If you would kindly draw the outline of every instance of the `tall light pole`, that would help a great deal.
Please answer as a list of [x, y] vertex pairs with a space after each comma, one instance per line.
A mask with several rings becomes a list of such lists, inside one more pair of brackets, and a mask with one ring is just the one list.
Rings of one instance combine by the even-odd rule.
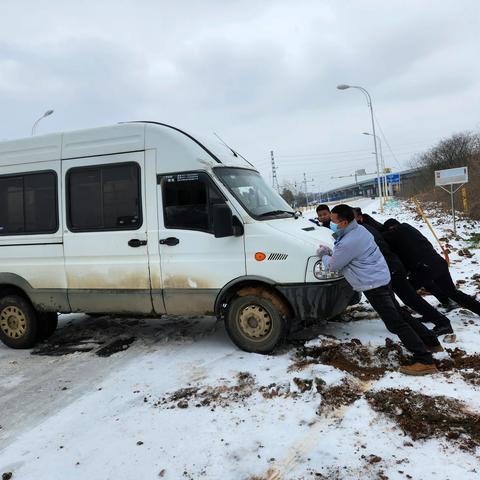
[[[388, 194], [387, 181], [385, 173], [386, 173], [385, 169], [385, 165], [381, 140], [379, 136], [376, 136], [379, 145], [380, 155], [381, 180], [381, 182], [383, 188], [384, 200], [385, 204], [388, 196]], [[363, 135], [372, 136], [373, 136], [373, 134], [368, 132], [362, 132]]]
[[53, 109], [49, 109], [39, 118], [36, 120], [32, 127], [31, 133], [31, 137], [35, 135], [35, 131], [38, 124], [42, 119], [51, 115], [55, 112], [54, 111]]
[[380, 200], [380, 209], [383, 213], [382, 188], [380, 180], [379, 169], [379, 163], [377, 145], [377, 137], [375, 133], [375, 125], [371, 97], [368, 91], [364, 88], [360, 86], [349, 85], [345, 84], [341, 84], [336, 87], [340, 90], [345, 90], [351, 88], [360, 89], [365, 95], [367, 100], [367, 104], [370, 109], [373, 135], [375, 152], [376, 163], [377, 177], [377, 184], [378, 192]]

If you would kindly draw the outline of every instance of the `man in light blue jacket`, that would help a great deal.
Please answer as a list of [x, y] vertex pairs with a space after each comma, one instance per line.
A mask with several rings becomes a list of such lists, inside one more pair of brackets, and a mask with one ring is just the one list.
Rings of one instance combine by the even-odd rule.
[[414, 364], [400, 367], [400, 372], [411, 375], [423, 375], [437, 372], [430, 349], [436, 349], [440, 345], [436, 336], [419, 321], [402, 311], [395, 297], [390, 285], [391, 276], [387, 265], [372, 235], [355, 221], [353, 209], [347, 205], [338, 205], [331, 210], [332, 221], [337, 224], [338, 230], [334, 234], [335, 240], [333, 253], [326, 247], [320, 247], [316, 253], [322, 258], [323, 266], [331, 270], [341, 272], [354, 290], [364, 293], [372, 306], [377, 312], [389, 331], [397, 335], [405, 346], [413, 354]]

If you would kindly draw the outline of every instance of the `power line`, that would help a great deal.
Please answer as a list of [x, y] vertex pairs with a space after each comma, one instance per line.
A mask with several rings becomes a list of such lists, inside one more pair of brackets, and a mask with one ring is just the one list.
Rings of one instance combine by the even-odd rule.
[[355, 150], [336, 151], [330, 152], [313, 153], [305, 154], [289, 154], [277, 155], [277, 158], [296, 157], [302, 157], [317, 156], [332, 155], [341, 154], [345, 154], [357, 152], [366, 151], [365, 149], [357, 149]]
[[[339, 164], [353, 162], [358, 162], [362, 161], [367, 162], [373, 158], [373, 154], [367, 156], [332, 159], [327, 160], [323, 159], [319, 159], [308, 161], [302, 160], [296, 161], [290, 160], [286, 162], [279, 162], [279, 165], [283, 167], [292, 166], [312, 166], [321, 165], [328, 166], [331, 164]], [[408, 151], [399, 153], [398, 156], [404, 156], [411, 155], [417, 153], [415, 149], [414, 151]], [[258, 166], [262, 163], [257, 162]], [[400, 168], [402, 166], [399, 164]]]
[[[362, 154], [370, 151], [370, 149], [357, 149], [355, 150], [350, 150], [330, 152], [320, 152], [304, 154], [276, 154], [276, 159], [289, 158], [303, 158], [307, 159], [310, 157], [319, 157], [332, 156], [336, 157], [339, 156], [346, 156], [352, 153], [357, 153]], [[425, 141], [415, 141], [399, 144], [401, 145], [396, 145], [396, 149], [402, 149], [407, 147], [411, 147], [415, 145], [424, 146], [429, 146], [430, 142], [426, 143]]]
[[375, 120], [379, 128], [381, 135], [391, 154], [399, 166], [401, 166], [400, 163], [395, 155], [388, 142], [379, 121], [378, 120], [378, 119], [375, 115]]

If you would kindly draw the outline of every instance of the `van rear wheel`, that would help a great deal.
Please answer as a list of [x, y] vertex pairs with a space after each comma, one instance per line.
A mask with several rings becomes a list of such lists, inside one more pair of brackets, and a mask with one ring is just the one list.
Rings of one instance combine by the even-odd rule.
[[235, 298], [228, 307], [225, 320], [226, 328], [229, 335], [234, 344], [244, 351], [258, 353], [269, 353], [284, 340], [286, 333], [285, 321], [274, 305], [269, 299], [249, 295]]
[[6, 345], [12, 348], [20, 349], [33, 347], [37, 338], [38, 324], [36, 312], [28, 300], [19, 295], [11, 294], [0, 298], [0, 340]]
[[56, 329], [58, 325], [58, 316], [57, 312], [41, 312], [37, 314], [38, 318], [37, 341], [42, 341], [47, 339], [52, 336]]

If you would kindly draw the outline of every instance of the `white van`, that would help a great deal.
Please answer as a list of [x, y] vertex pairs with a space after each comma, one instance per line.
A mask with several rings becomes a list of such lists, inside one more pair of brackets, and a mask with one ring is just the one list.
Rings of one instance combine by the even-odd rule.
[[320, 243], [332, 246], [331, 232], [299, 217], [279, 195], [269, 187], [251, 164], [224, 144], [209, 145], [172, 126], [153, 122], [131, 122], [113, 126], [0, 142], [0, 339], [11, 348], [27, 348], [53, 334], [57, 324], [57, 312], [80, 312], [144, 316], [213, 314], [223, 318], [232, 341], [246, 351], [269, 352], [288, 335], [315, 322], [323, 322], [339, 314], [359, 299], [343, 278], [323, 271], [315, 252]]

